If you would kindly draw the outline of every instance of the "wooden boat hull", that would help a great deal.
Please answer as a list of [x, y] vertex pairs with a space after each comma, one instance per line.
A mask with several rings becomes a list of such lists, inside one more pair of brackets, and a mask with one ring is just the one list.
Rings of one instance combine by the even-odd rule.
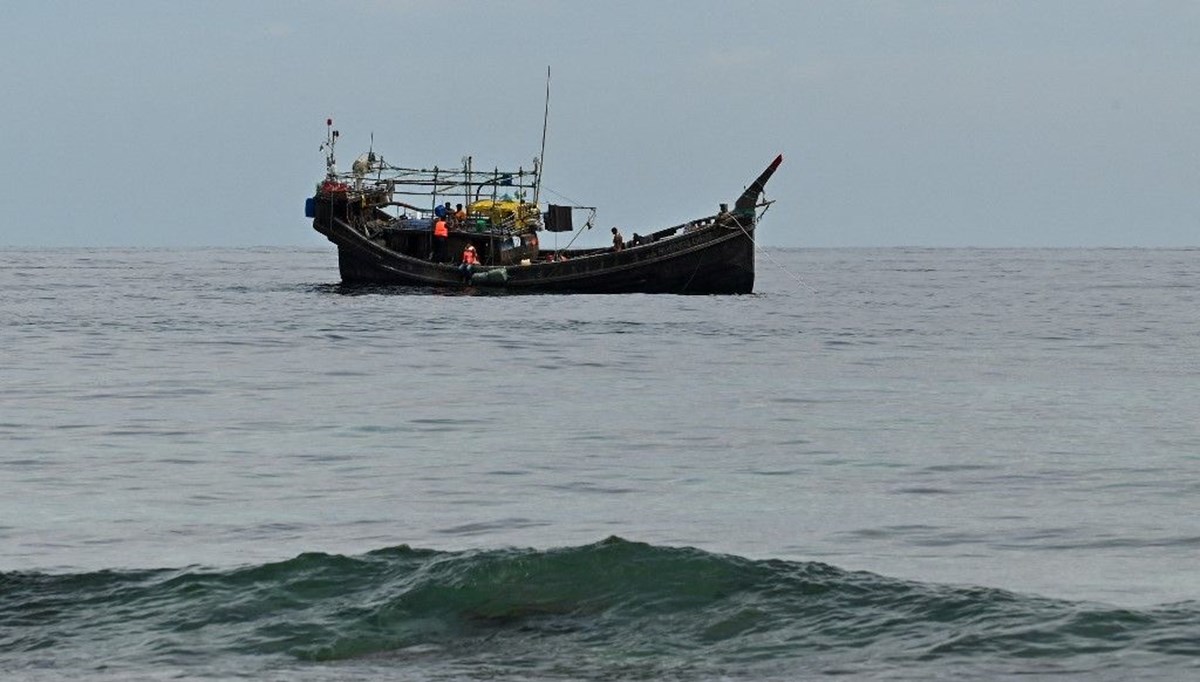
[[466, 282], [457, 265], [435, 263], [397, 253], [360, 233], [344, 221], [334, 218], [322, 225], [318, 217], [314, 227], [338, 247], [339, 266], [342, 282], [349, 284], [378, 284], [435, 287], [487, 286], [515, 292], [544, 293], [665, 293], [688, 294], [745, 294], [753, 291], [755, 273], [753, 228], [714, 225], [654, 243], [631, 247], [622, 251], [572, 258], [562, 261], [478, 268], [480, 272], [503, 270], [503, 278], [492, 277], [493, 282]]

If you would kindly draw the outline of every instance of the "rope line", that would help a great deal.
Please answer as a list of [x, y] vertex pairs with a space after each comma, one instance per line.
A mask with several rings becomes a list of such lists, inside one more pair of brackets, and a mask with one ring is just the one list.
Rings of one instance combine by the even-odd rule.
[[[763, 255], [782, 271], [786, 273], [798, 284], [807, 289], [810, 294], [817, 294], [816, 290], [805, 282], [797, 275], [777, 261], [766, 250], [759, 246], [751, 234], [738, 222], [738, 226], [745, 236], [750, 240], [756, 251]], [[756, 217], [755, 223], [757, 224], [769, 209], [771, 204], [767, 203], [763, 208], [762, 212]]]

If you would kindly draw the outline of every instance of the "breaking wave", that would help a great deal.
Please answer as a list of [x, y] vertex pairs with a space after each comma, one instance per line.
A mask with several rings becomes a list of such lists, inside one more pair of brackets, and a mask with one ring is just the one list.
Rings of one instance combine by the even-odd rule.
[[508, 549], [448, 552], [397, 546], [353, 557], [310, 553], [282, 562], [224, 570], [193, 568], [54, 574], [20, 572], [0, 574], [0, 671], [113, 671], [169, 665], [199, 678], [227, 671], [232, 659], [243, 674], [286, 667], [331, 672], [352, 665], [398, 666], [427, 679], [458, 677], [586, 679], [788, 678], [801, 674], [842, 674], [894, 678], [976, 674], [1089, 672], [1101, 676], [1138, 666], [1180, 673], [1200, 668], [1200, 605], [1190, 602], [1138, 610], [1028, 596], [1000, 590], [910, 582], [808, 562], [749, 559], [686, 548], [654, 546], [613, 537], [591, 545], [546, 550]]

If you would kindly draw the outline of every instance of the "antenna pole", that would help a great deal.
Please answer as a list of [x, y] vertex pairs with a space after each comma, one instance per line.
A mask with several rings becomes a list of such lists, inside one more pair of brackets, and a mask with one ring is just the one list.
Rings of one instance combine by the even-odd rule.
[[332, 128], [333, 122], [332, 118], [327, 118], [327, 137], [326, 142], [320, 147], [326, 151], [327, 177], [332, 178], [336, 175], [336, 164], [334, 148], [338, 137], [338, 131]]
[[541, 179], [544, 171], [544, 158], [548, 121], [548, 113], [550, 90], [550, 65], [547, 66], [546, 87], [545, 104], [541, 145], [541, 149], [538, 161], [537, 176], [535, 182], [533, 203], [536, 206], [539, 200]]

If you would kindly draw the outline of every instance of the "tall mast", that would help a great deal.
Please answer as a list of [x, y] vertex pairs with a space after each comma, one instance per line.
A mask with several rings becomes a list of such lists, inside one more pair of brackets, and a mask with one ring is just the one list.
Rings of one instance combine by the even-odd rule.
[[537, 206], [540, 195], [540, 190], [541, 178], [544, 171], [544, 158], [548, 121], [548, 112], [550, 89], [550, 67], [548, 64], [547, 68], [546, 87], [545, 104], [541, 148], [536, 169], [533, 204]]

